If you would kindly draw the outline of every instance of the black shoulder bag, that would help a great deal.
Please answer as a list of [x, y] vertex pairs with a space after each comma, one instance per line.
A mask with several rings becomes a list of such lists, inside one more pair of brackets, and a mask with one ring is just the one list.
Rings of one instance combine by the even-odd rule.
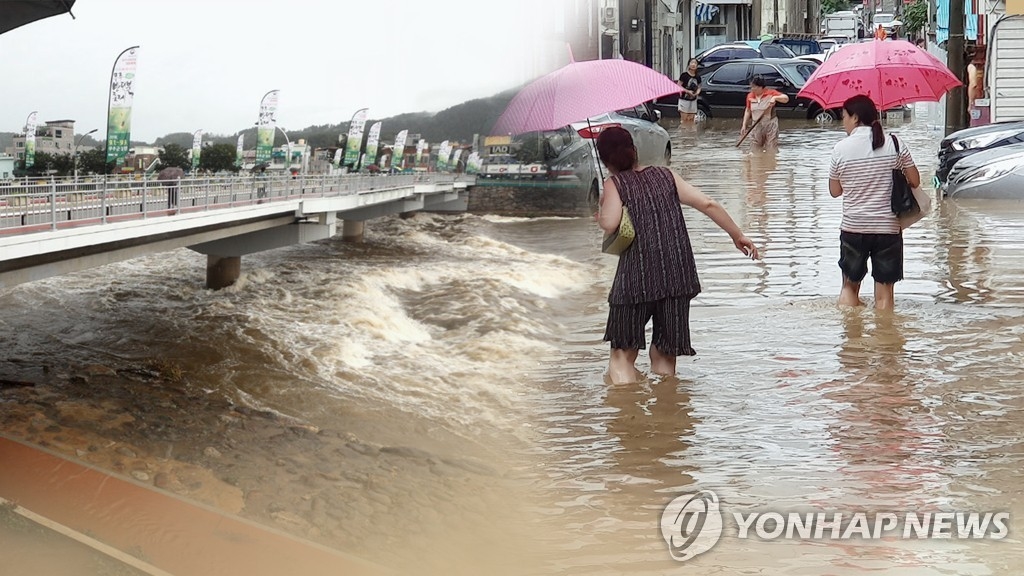
[[[891, 207], [892, 212], [898, 216], [906, 214], [919, 209], [918, 203], [914, 196], [911, 188], [907, 181], [903, 171], [894, 167], [892, 171], [892, 184]], [[898, 141], [895, 134], [890, 134], [896, 150], [897, 162], [899, 162], [900, 148]]]

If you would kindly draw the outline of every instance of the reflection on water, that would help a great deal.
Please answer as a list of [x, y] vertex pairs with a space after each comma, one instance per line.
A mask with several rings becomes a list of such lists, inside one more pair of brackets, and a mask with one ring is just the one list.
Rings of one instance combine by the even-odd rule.
[[[896, 286], [896, 313], [839, 309], [838, 231], [842, 203], [827, 193], [828, 154], [843, 134], [839, 128], [784, 121], [779, 152], [762, 153], [735, 147], [739, 123], [718, 120], [707, 125], [672, 127], [674, 167], [726, 207], [765, 254], [762, 262], [746, 261], [713, 223], [695, 212], [687, 217], [703, 286], [691, 312], [696, 356], [680, 361], [678, 378], [654, 379], [635, 386], [609, 386], [603, 377], [608, 349], [601, 341], [615, 259], [599, 253], [600, 234], [591, 219], [524, 219], [426, 216], [372, 221], [364, 245], [324, 242], [246, 257], [240, 285], [215, 294], [202, 289], [203, 260], [185, 250], [19, 287], [0, 296], [0, 368], [5, 376], [49, 383], [31, 390], [5, 390], [4, 429], [44, 440], [55, 425], [73, 455], [76, 428], [83, 429], [85, 459], [100, 459], [109, 437], [139, 453], [132, 461], [117, 453], [102, 464], [172, 466], [171, 481], [200, 466], [222, 482], [222, 496], [247, 517], [418, 574], [817, 574], [976, 575], [1012, 573], [1024, 560], [1016, 519], [1022, 511], [1020, 487], [1024, 316], [1024, 205], [1008, 202], [938, 202], [935, 213], [905, 233], [906, 280]], [[1005, 541], [742, 541], [729, 528], [715, 549], [681, 566], [670, 559], [657, 527], [662, 509], [677, 494], [700, 489], [715, 490], [725, 512], [821, 510], [1010, 510], [1015, 516]], [[894, 126], [931, 182], [938, 136], [923, 120]], [[158, 356], [172, 360], [180, 380], [155, 379], [147, 359]], [[115, 369], [106, 379], [81, 369], [91, 363]], [[526, 562], [535, 555], [545, 558], [542, 569]]]

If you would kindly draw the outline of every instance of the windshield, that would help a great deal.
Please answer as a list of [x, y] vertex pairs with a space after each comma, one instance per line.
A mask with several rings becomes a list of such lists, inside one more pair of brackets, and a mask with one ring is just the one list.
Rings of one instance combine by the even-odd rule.
[[873, 22], [876, 24], [883, 24], [891, 22], [894, 20], [894, 14], [889, 14], [879, 13], [874, 15]]
[[760, 47], [761, 55], [766, 58], [792, 58], [796, 55], [787, 47], [780, 44], [762, 43]]
[[786, 77], [797, 87], [802, 87], [817, 68], [817, 64], [810, 62], [805, 63], [793, 64], [788, 64], [781, 66], [781, 68]]

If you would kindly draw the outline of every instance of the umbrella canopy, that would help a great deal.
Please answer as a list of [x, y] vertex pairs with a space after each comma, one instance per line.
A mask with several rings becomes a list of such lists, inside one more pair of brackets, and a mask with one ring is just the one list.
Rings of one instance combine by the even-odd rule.
[[948, 91], [962, 83], [938, 58], [904, 40], [876, 41], [849, 44], [839, 49], [816, 69], [798, 95], [818, 101], [825, 109], [840, 107], [850, 97], [860, 94], [866, 95], [882, 110], [913, 102], [925, 101], [936, 102]]
[[161, 183], [166, 186], [173, 186], [177, 184], [177, 181], [183, 178], [185, 173], [183, 169], [179, 167], [171, 166], [161, 169], [157, 176], [158, 180], [162, 181]]
[[532, 82], [522, 89], [511, 101], [492, 129], [492, 134], [522, 133], [557, 129], [593, 116], [626, 108], [669, 94], [679, 94], [680, 88], [672, 79], [650, 68], [628, 60], [612, 59], [574, 62]]
[[75, 0], [0, 0], [0, 34], [41, 19], [66, 13], [70, 13]]

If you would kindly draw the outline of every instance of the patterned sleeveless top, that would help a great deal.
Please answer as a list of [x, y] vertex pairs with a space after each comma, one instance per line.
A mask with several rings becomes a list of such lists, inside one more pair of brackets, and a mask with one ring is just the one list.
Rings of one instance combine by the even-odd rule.
[[672, 173], [668, 168], [656, 166], [637, 171], [625, 171], [611, 177], [637, 231], [633, 244], [621, 255], [609, 297], [609, 304], [633, 304], [656, 301], [670, 297], [695, 297], [701, 290], [692, 249]]

